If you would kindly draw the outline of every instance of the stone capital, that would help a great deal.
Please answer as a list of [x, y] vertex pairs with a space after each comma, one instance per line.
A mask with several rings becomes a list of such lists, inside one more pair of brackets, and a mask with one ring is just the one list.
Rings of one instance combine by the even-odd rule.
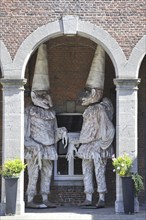
[[118, 89], [127, 90], [136, 90], [138, 89], [138, 85], [141, 81], [141, 79], [137, 78], [132, 78], [134, 79], [130, 78], [117, 78], [113, 80], [115, 85], [116, 85], [117, 90]]
[[9, 79], [1, 78], [0, 81], [1, 85], [2, 83], [3, 88], [8, 88], [11, 89], [9, 88], [15, 89], [13, 88], [22, 89], [23, 91], [24, 87], [25, 83], [26, 85], [27, 79]]

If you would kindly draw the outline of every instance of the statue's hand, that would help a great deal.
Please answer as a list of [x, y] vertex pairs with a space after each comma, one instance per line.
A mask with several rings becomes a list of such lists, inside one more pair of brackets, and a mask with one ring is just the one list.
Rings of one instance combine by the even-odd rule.
[[70, 144], [74, 145], [77, 149], [78, 148], [80, 143], [79, 144], [79, 139], [72, 139], [71, 141], [70, 139]]
[[64, 148], [66, 148], [68, 144], [68, 135], [67, 131], [64, 131], [62, 135], [62, 142], [64, 146]]
[[60, 140], [62, 140], [63, 145], [64, 143], [64, 147], [65, 149], [68, 143], [68, 136], [67, 129], [64, 127], [60, 127], [62, 128], [57, 128], [55, 136], [55, 143], [56, 143]]
[[68, 151], [66, 157], [69, 162], [71, 159], [72, 158], [74, 158], [74, 154], [77, 154], [77, 150], [75, 146], [73, 146], [75, 145], [70, 143], [68, 147]]

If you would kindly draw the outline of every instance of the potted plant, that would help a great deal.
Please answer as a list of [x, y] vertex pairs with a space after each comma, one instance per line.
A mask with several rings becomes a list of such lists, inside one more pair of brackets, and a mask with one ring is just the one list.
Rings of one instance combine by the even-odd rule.
[[144, 189], [143, 178], [137, 173], [130, 172], [133, 165], [133, 161], [131, 157], [129, 155], [125, 154], [122, 156], [120, 156], [116, 158], [113, 158], [112, 165], [113, 163], [114, 169], [113, 171], [117, 173], [122, 179], [123, 198], [124, 207], [124, 211], [126, 214], [130, 214], [134, 213], [134, 197], [137, 197], [140, 191]]
[[0, 169], [0, 173], [3, 177], [5, 179], [5, 183], [6, 199], [6, 214], [9, 215], [14, 215], [16, 211], [16, 207], [17, 189], [17, 183], [19, 176], [21, 172], [22, 171], [26, 168], [26, 164], [25, 164], [19, 159], [14, 159], [10, 160], [6, 160]]

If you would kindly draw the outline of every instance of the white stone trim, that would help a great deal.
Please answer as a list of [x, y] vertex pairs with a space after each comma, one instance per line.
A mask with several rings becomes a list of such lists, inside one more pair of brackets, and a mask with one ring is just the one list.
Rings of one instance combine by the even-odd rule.
[[67, 15], [67, 16], [62, 17], [63, 31], [65, 35], [75, 35], [77, 34], [78, 26], [78, 17], [76, 16]]
[[92, 40], [93, 41], [98, 44], [101, 44], [105, 50], [111, 58], [113, 62], [115, 67], [116, 77], [120, 77], [119, 73], [123, 73], [124, 69], [124, 67], [127, 63], [126, 58], [121, 48], [116, 41], [108, 32], [88, 22], [82, 21], [76, 16], [72, 16], [68, 15], [55, 22], [49, 23], [40, 27], [37, 29], [26, 38], [20, 46], [15, 56], [13, 66], [13, 74], [14, 74], [16, 78], [24, 78], [25, 70], [26, 65], [30, 56], [32, 53], [38, 46], [40, 44], [51, 38], [54, 38], [63, 35], [77, 35], [85, 37]]
[[7, 89], [11, 88], [9, 89], [13, 88], [17, 89], [18, 88], [24, 90], [24, 85], [26, 84], [27, 80], [28, 79], [8, 79], [2, 78], [1, 77], [0, 82], [3, 86], [3, 88], [7, 88]]
[[[22, 160], [24, 159], [24, 85], [27, 81], [24, 79], [6, 79], [2, 78], [0, 81], [3, 86], [2, 90], [3, 90], [3, 134], [2, 155], [2, 160], [4, 161], [8, 159], [12, 159], [19, 158]], [[24, 179], [23, 172], [20, 176], [18, 183], [17, 198], [16, 214], [23, 214], [24, 212], [24, 200], [23, 196], [24, 186]], [[1, 202], [5, 204], [5, 192], [4, 181], [2, 181], [2, 189]]]
[[26, 65], [32, 53], [40, 44], [44, 42], [50, 38], [55, 37], [59, 37], [57, 36], [63, 35], [63, 30], [60, 21], [56, 21], [56, 22], [49, 23], [38, 28], [31, 34], [26, 38], [20, 46], [15, 56], [13, 64], [13, 74], [15, 74], [16, 78], [24, 78], [25, 70]]
[[10, 70], [11, 70], [12, 60], [10, 55], [5, 45], [1, 40], [0, 43], [0, 65], [2, 72], [2, 77], [3, 77], [5, 73], [5, 76], [9, 75], [9, 77], [13, 77], [10, 75], [12, 74]]
[[119, 78], [115, 78], [117, 79], [114, 79], [114, 83], [116, 86], [116, 90], [120, 89], [123, 90], [132, 90], [130, 89], [134, 90], [138, 90], [138, 86], [141, 81], [140, 79], [133, 79], [129, 78], [131, 79], [125, 78], [126, 79], [122, 78], [123, 79]]
[[125, 68], [126, 69], [125, 73], [126, 73], [125, 77], [130, 78], [138, 78], [139, 70], [142, 60], [146, 54], [146, 35], [144, 35], [138, 42], [134, 48], [133, 49], [130, 56], [127, 64]]
[[[124, 153], [128, 153], [133, 159], [133, 161], [134, 161], [132, 170], [133, 172], [137, 172], [137, 153], [138, 155], [137, 148], [137, 113], [138, 115], [137, 108], [138, 108], [137, 103], [137, 98], [138, 84], [140, 83], [140, 79], [125, 79], [121, 78], [123, 79], [114, 79], [114, 83], [116, 86], [117, 93], [116, 100], [116, 155], [117, 157], [124, 154]], [[118, 212], [123, 212], [123, 203], [122, 186], [121, 179], [117, 174], [116, 179], [116, 197], [115, 208], [115, 212], [120, 213]], [[136, 204], [135, 202], [135, 210], [139, 211], [138, 208], [138, 200]]]
[[119, 74], [123, 73], [124, 69], [124, 65], [127, 63], [126, 58], [122, 50], [119, 45], [113, 37], [106, 31], [97, 26], [90, 23], [79, 20], [78, 27], [78, 35], [81, 36], [85, 37], [90, 39], [96, 43], [99, 44], [103, 47], [110, 57], [114, 65], [115, 69], [116, 77], [123, 77], [119, 75]]
[[5, 78], [24, 78], [24, 74], [26, 65], [32, 53], [38, 46], [40, 44], [51, 38], [54, 38], [63, 35], [78, 35], [90, 39], [96, 43], [101, 44], [110, 57], [114, 65], [117, 78], [138, 78], [138, 74], [141, 62], [146, 53], [146, 34], [141, 38], [133, 49], [130, 56], [128, 61], [126, 61], [126, 58], [122, 50], [116, 41], [111, 36], [108, 32], [102, 29], [97, 26], [85, 21], [80, 20], [77, 16], [68, 15], [57, 21], [49, 23], [38, 28], [33, 32], [23, 41], [18, 50], [16, 54], [13, 63], [11, 57], [6, 47], [2, 41], [0, 41], [0, 62], [2, 73]]

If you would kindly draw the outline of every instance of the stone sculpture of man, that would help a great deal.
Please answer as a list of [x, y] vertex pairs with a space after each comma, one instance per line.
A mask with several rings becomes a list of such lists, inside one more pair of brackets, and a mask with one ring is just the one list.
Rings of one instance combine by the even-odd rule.
[[[43, 44], [39, 47], [38, 51], [32, 87], [31, 96], [33, 104], [25, 109], [25, 158], [27, 163], [28, 173], [27, 201], [27, 207], [36, 208], [55, 207], [55, 205], [48, 200], [48, 195], [50, 192], [50, 187], [53, 165], [52, 161], [57, 160], [58, 156], [55, 147], [55, 145], [61, 138], [66, 145], [67, 139], [67, 132], [66, 128], [58, 128], [56, 118], [55, 113], [52, 109], [52, 101], [49, 92], [50, 85], [49, 84], [48, 68], [47, 53], [47, 49], [45, 44]], [[40, 171], [41, 177], [40, 192], [42, 196], [42, 204], [38, 204], [34, 203], [33, 199], [36, 194], [36, 186], [39, 173], [39, 169]]]
[[[107, 158], [111, 157], [113, 152], [111, 146], [114, 136], [115, 131], [112, 123], [113, 107], [111, 101], [107, 98], [102, 98], [103, 94], [104, 76], [105, 53], [102, 47], [98, 45], [93, 59], [89, 75], [86, 83], [86, 87], [84, 92], [80, 95], [79, 100], [83, 106], [87, 106], [83, 114], [83, 121], [82, 128], [80, 134], [79, 140], [74, 141], [70, 143], [69, 147], [75, 150], [78, 157], [82, 159], [82, 167], [84, 187], [84, 191], [86, 195], [85, 201], [79, 205], [84, 206], [90, 206], [92, 203], [92, 195], [94, 191], [93, 182], [93, 170], [95, 170], [95, 174], [97, 185], [97, 190], [99, 194], [99, 199], [96, 205], [97, 208], [103, 208], [105, 205], [105, 194], [107, 190], [105, 178], [105, 174]], [[69, 149], [68, 157], [69, 159], [70, 155], [71, 149]], [[75, 145], [78, 151], [72, 146]]]

